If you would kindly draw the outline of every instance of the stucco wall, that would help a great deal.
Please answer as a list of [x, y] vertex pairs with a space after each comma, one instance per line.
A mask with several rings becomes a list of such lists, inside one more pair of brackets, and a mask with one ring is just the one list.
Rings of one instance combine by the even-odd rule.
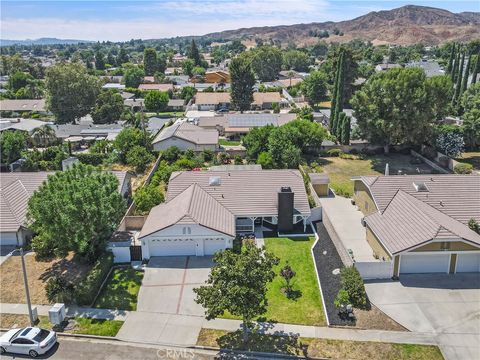
[[353, 198], [357, 206], [362, 213], [366, 216], [372, 214], [378, 210], [372, 197], [368, 189], [364, 183], [358, 180], [354, 181], [354, 193]]
[[328, 196], [329, 190], [329, 185], [327, 184], [314, 184], [316, 185], [312, 185], [314, 189], [318, 196]]
[[450, 247], [446, 247], [442, 242], [432, 242], [420, 247], [411, 251], [413, 252], [436, 251], [476, 251], [480, 250], [480, 247], [476, 247], [467, 243], [459, 241], [448, 242]]
[[390, 260], [392, 258], [391, 257], [383, 246], [372, 231], [367, 227], [366, 230], [366, 238], [375, 255], [380, 259]]

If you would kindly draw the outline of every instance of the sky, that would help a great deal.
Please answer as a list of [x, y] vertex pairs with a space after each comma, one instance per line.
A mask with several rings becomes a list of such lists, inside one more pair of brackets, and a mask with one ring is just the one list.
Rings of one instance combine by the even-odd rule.
[[53, 37], [66, 39], [126, 41], [133, 38], [152, 39], [189, 35], [203, 35], [211, 32], [255, 26], [284, 25], [315, 22], [349, 20], [372, 11], [387, 10], [409, 4], [437, 7], [455, 12], [470, 11], [480, 11], [480, 0], [447, 0], [413, 0], [409, 1], [387, 0], [238, 0], [183, 0], [137, 1], [119, 0], [101, 1], [87, 0], [81, 1], [9, 0], [0, 0], [0, 39], [35, 39], [43, 37]]

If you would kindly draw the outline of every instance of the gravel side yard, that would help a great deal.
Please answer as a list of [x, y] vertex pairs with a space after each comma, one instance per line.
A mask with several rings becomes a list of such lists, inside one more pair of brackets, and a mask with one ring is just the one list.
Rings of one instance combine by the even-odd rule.
[[386, 330], [405, 331], [406, 329], [394, 321], [373, 305], [368, 309], [354, 309], [354, 313], [356, 318], [354, 321], [340, 318], [337, 309], [334, 304], [334, 300], [341, 287], [341, 281], [340, 274], [336, 275], [332, 273], [336, 269], [340, 269], [344, 266], [333, 243], [324, 226], [321, 222], [317, 222], [317, 229], [320, 239], [313, 250], [322, 289], [322, 295], [324, 299], [327, 314], [331, 325], [344, 326], [354, 326], [361, 329], [371, 329]]

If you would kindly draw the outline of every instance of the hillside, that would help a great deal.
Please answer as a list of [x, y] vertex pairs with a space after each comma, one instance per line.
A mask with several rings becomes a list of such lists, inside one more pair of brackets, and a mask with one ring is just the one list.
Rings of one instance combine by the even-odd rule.
[[24, 40], [20, 40], [0, 39], [0, 46], [21, 45], [45, 45], [68, 44], [89, 43], [93, 41], [82, 40], [70, 39], [47, 38], [46, 38], [33, 39], [35, 40], [28, 39]]
[[[420, 6], [408, 5], [396, 9], [369, 13], [351, 20], [339, 22], [329, 22], [266, 27], [245, 28], [208, 34], [204, 37], [229, 40], [236, 39], [241, 39], [247, 42], [259, 38], [265, 41], [276, 40], [284, 44], [291, 42], [301, 45], [315, 44], [319, 39], [310, 35], [323, 30], [328, 30], [331, 36], [323, 40], [330, 42], [345, 42], [355, 39], [368, 40], [375, 44], [398, 44], [404, 45], [418, 43], [429, 45], [435, 45], [450, 41], [469, 41], [480, 37], [480, 12], [473, 12], [453, 13], [446, 10]], [[334, 28], [343, 32], [343, 36], [333, 35]]]

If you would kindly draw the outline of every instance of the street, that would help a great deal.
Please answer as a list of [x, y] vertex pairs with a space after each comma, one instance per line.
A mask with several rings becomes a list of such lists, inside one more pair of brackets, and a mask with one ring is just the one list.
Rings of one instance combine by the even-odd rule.
[[[127, 343], [120, 341], [112, 341], [72, 338], [60, 338], [59, 343], [50, 351], [46, 355], [37, 357], [37, 359], [67, 360], [146, 360], [159, 360], [180, 359], [199, 360], [222, 359], [254, 359], [242, 354], [237, 354], [221, 353], [209, 350], [200, 350], [184, 348], [175, 348], [131, 343]], [[30, 357], [23, 355], [6, 354], [1, 356], [2, 359], [30, 359]], [[253, 358], [260, 358], [257, 355]]]

